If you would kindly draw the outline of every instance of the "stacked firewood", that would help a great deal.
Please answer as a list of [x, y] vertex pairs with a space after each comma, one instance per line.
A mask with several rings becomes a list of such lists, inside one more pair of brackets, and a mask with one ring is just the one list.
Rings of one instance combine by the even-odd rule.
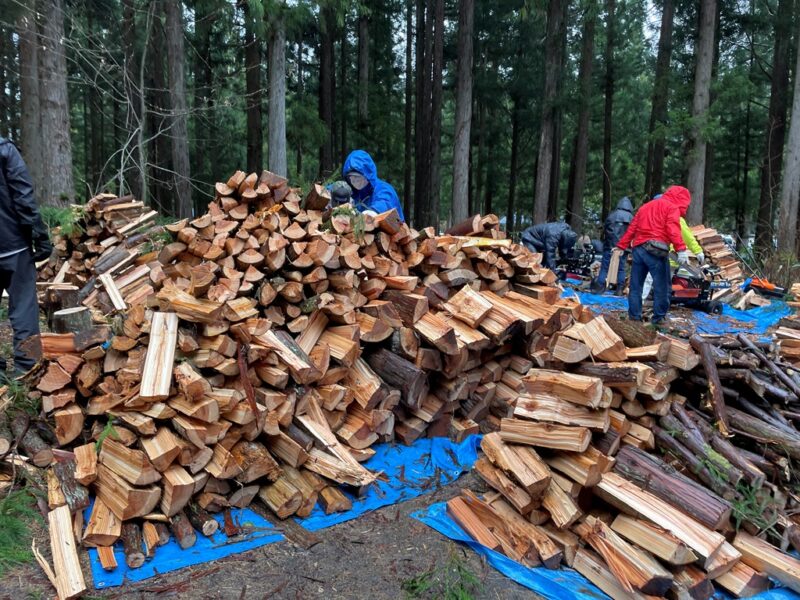
[[[613, 598], [657, 596], [710, 598], [715, 585], [740, 598], [769, 588], [767, 575], [800, 592], [800, 561], [781, 551], [789, 544], [800, 551], [800, 522], [797, 518], [796, 476], [792, 465], [800, 456], [800, 433], [797, 429], [799, 385], [768, 356], [769, 344], [755, 343], [744, 336], [684, 340], [655, 338], [649, 346], [626, 350], [592, 345], [597, 336], [587, 335], [570, 362], [552, 346], [548, 369], [534, 368], [518, 379], [513, 398], [505, 400], [490, 433], [480, 443], [485, 455], [473, 468], [493, 491], [482, 498], [468, 491], [448, 502], [448, 513], [473, 539], [526, 565], [554, 568], [563, 562], [577, 570]], [[625, 336], [635, 328], [612, 322]], [[589, 354], [596, 362], [580, 362]], [[604, 323], [598, 316], [589, 324]]]
[[111, 327], [42, 336], [45, 364], [29, 379], [53, 430], [30, 427], [24, 414], [12, 419], [8, 427], [34, 465], [51, 467], [51, 506], [67, 505], [72, 513], [86, 506], [91, 492], [97, 499], [82, 538], [83, 544], [98, 547], [104, 564], [113, 568], [112, 543], [122, 539], [130, 566], [139, 565], [167, 535], [168, 527], [182, 546], [190, 546], [197, 531], [210, 536], [217, 522], [208, 514], [257, 502], [281, 518], [306, 515], [318, 504], [328, 512], [346, 510], [351, 504], [338, 485], [362, 488], [380, 476], [362, 467], [377, 441], [412, 442], [424, 434], [464, 436], [480, 428], [471, 417], [487, 410], [507, 368], [520, 378], [532, 362], [516, 352], [537, 352], [540, 338], [571, 320], [575, 305], [557, 306], [558, 289], [547, 287], [555, 275], [539, 266], [539, 258], [503, 236], [494, 215], [476, 219], [462, 227], [464, 235], [435, 236], [433, 229], [411, 230], [391, 211], [373, 218], [345, 208], [326, 212], [326, 190], [317, 186], [304, 200], [274, 174], [238, 174], [216, 187], [217, 197], [205, 215], [165, 227], [174, 237], [146, 267], [153, 294], [121, 311]]
[[702, 248], [705, 255], [709, 262], [720, 269], [720, 278], [729, 281], [734, 285], [742, 282], [745, 276], [742, 265], [720, 235], [716, 229], [706, 227], [703, 225], [698, 225], [691, 228], [693, 234]]
[[91, 324], [89, 309], [105, 315], [141, 303], [154, 292], [147, 263], [154, 260], [163, 230], [156, 224], [157, 212], [148, 208], [131, 196], [119, 197], [104, 193], [90, 199], [85, 205], [71, 206], [71, 222], [63, 224], [52, 231], [55, 252], [48, 260], [39, 266], [37, 287], [51, 327], [54, 331], [66, 331]]

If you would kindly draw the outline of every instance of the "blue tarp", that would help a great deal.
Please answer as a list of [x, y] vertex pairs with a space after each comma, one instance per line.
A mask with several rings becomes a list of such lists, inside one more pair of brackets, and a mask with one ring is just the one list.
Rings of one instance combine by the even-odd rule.
[[[605, 599], [609, 597], [580, 574], [570, 569], [565, 568], [550, 570], [543, 567], [531, 568], [520, 564], [501, 554], [479, 544], [470, 538], [446, 513], [446, 503], [436, 503], [426, 509], [412, 513], [412, 517], [422, 522], [451, 539], [468, 545], [475, 551], [484, 556], [491, 565], [509, 578], [548, 599], [557, 600], [591, 600], [599, 598]], [[752, 597], [757, 600], [799, 600], [800, 595], [786, 588], [776, 588]], [[731, 596], [718, 591], [714, 598], [729, 600]]]
[[[382, 471], [388, 481], [380, 481], [360, 498], [352, 498], [353, 506], [348, 512], [326, 515], [318, 506], [309, 517], [298, 521], [306, 529], [314, 531], [354, 519], [370, 511], [419, 496], [457, 479], [461, 473], [469, 470], [477, 458], [480, 436], [471, 436], [459, 445], [445, 438], [422, 439], [411, 446], [383, 444], [374, 447], [376, 453], [364, 466], [373, 471]], [[163, 573], [225, 557], [283, 540], [283, 536], [274, 530], [273, 525], [249, 509], [231, 511], [234, 522], [250, 531], [247, 535], [230, 541], [221, 531], [210, 538], [198, 534], [196, 543], [191, 549], [181, 550], [174, 540], [156, 550], [154, 559], [148, 561], [139, 569], [128, 569], [121, 544], [114, 547], [118, 568], [108, 573], [100, 564], [96, 550], [90, 548], [89, 553], [94, 584], [97, 589], [118, 586], [126, 581], [140, 581]], [[90, 507], [86, 511], [85, 518], [88, 523]], [[217, 519], [222, 523], [222, 515], [216, 515]]]
[[[691, 318], [699, 333], [712, 334], [739, 333], [765, 334], [769, 328], [774, 326], [782, 318], [792, 314], [792, 309], [784, 302], [773, 298], [769, 306], [755, 308], [745, 311], [737, 310], [724, 304], [722, 315], [709, 315], [700, 311], [691, 311]], [[627, 299], [623, 297], [596, 294], [568, 290], [564, 292], [565, 297], [576, 296], [580, 299], [581, 303], [595, 308], [600, 315], [605, 311], [620, 310], [627, 311]]]

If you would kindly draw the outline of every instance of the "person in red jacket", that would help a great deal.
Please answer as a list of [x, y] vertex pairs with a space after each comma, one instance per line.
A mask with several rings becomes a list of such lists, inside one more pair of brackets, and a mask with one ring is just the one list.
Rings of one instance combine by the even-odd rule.
[[628, 302], [630, 319], [640, 321], [642, 317], [642, 289], [648, 273], [653, 277], [654, 309], [652, 323], [657, 324], [663, 320], [668, 310], [670, 302], [671, 274], [669, 260], [669, 246], [672, 245], [678, 254], [678, 263], [685, 263], [689, 257], [681, 234], [680, 219], [685, 215], [691, 200], [690, 192], [685, 187], [673, 186], [668, 188], [659, 200], [646, 203], [638, 210], [626, 232], [617, 244], [618, 248], [624, 251], [631, 249], [633, 258], [630, 278]]

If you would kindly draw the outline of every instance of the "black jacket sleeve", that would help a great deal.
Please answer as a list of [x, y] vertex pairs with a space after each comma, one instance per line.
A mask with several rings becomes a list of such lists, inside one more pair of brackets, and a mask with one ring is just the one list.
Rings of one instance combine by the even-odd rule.
[[42, 220], [34, 195], [31, 177], [23, 159], [16, 147], [8, 141], [0, 148], [5, 179], [9, 192], [12, 209], [17, 217], [20, 229], [28, 241], [42, 243], [49, 242], [48, 232]]

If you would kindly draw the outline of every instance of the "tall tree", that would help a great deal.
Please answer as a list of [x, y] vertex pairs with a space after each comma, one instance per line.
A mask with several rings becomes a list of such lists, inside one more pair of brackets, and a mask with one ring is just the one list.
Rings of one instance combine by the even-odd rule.
[[363, 2], [358, 19], [358, 91], [357, 114], [357, 121], [359, 129], [359, 133], [363, 138], [368, 121], [369, 77], [369, 8], [367, 2]]
[[[457, 54], [458, 58], [456, 92], [455, 127], [453, 149], [453, 177], [452, 206], [454, 223], [459, 223], [468, 217], [469, 209], [469, 166], [470, 138], [472, 114], [472, 95], [473, 79], [472, 75], [474, 0], [459, 0], [458, 40]], [[514, 150], [512, 141], [512, 155]]]
[[512, 96], [512, 121], [511, 144], [508, 193], [506, 230], [510, 232], [515, 230], [515, 208], [518, 177], [519, 152], [521, 121], [521, 101], [518, 93]]
[[647, 198], [651, 198], [661, 190], [663, 183], [663, 177], [666, 135], [664, 130], [667, 121], [670, 84], [670, 66], [673, 44], [674, 0], [664, 0], [662, 14], [657, 57], [650, 116], [647, 159], [645, 175], [645, 194]]
[[433, 45], [431, 107], [430, 150], [429, 189], [430, 197], [426, 211], [427, 215], [426, 221], [433, 224], [438, 228], [440, 217], [439, 213], [441, 184], [440, 178], [441, 164], [441, 141], [442, 119], [443, 89], [444, 58], [443, 53], [445, 32], [444, 27], [444, 0], [436, 0], [434, 11], [434, 36]]
[[417, 227], [425, 227], [433, 224], [434, 219], [430, 209], [431, 167], [429, 159], [431, 150], [432, 97], [433, 28], [434, 18], [432, 7], [426, 8], [428, 3], [424, 0], [417, 0], [416, 72], [417, 76], [417, 86], [415, 136], [416, 149], [415, 174], [415, 190], [413, 224]]
[[[144, 125], [146, 106], [144, 91], [144, 69], [136, 49], [137, 33], [135, 0], [122, 0], [123, 11], [122, 30], [124, 70], [123, 72], [126, 103], [126, 130], [130, 136], [130, 148], [122, 149], [131, 156], [132, 167], [127, 169], [124, 160], [119, 174], [121, 192], [125, 187], [125, 182], [133, 195], [147, 204], [146, 168], [147, 162]], [[147, 12], [146, 33], [148, 38], [152, 21], [151, 15], [153, 8], [152, 5]]]
[[604, 221], [610, 211], [611, 199], [612, 155], [613, 105], [615, 79], [614, 60], [615, 40], [616, 0], [606, 0], [606, 20], [605, 74], [604, 89], [605, 94], [604, 113], [603, 146], [602, 212], [600, 220]]
[[269, 53], [269, 97], [268, 136], [269, 170], [283, 176], [288, 176], [286, 137], [286, 59], [285, 55], [286, 47], [285, 25], [282, 15], [278, 15], [272, 22], [270, 34]]
[[245, 101], [247, 120], [247, 172], [261, 171], [263, 165], [262, 98], [262, 85], [261, 70], [262, 42], [259, 33], [261, 26], [258, 11], [260, 4], [252, 0], [245, 0], [243, 5], [245, 32], [244, 44], [245, 62], [245, 80], [246, 86]]
[[70, 134], [70, 122], [66, 57], [64, 42], [64, 13], [62, 0], [41, 0], [41, 31], [42, 43], [38, 49], [39, 89], [41, 120], [42, 162], [47, 168], [43, 170], [40, 197], [43, 203], [58, 206], [64, 206], [74, 201], [74, 188], [72, 166], [72, 148]]
[[404, 178], [403, 201], [403, 209], [407, 219], [411, 219], [413, 215], [412, 201], [413, 197], [412, 186], [412, 162], [413, 110], [412, 106], [413, 98], [412, 52], [413, 48], [413, 8], [414, 0], [406, 0], [406, 28], [405, 51], [405, 91], [404, 114], [404, 153], [403, 170]]
[[765, 149], [761, 170], [761, 179], [755, 242], [760, 251], [767, 251], [773, 248], [774, 217], [780, 182], [785, 134], [789, 72], [790, 30], [793, 0], [779, 0], [774, 22], [774, 47]]
[[170, 89], [172, 123], [171, 128], [172, 159], [174, 174], [178, 218], [184, 218], [192, 215], [192, 209], [187, 107], [186, 86], [184, 71], [184, 44], [183, 7], [181, 0], [165, 0], [166, 21], [167, 55]]
[[591, 102], [592, 76], [594, 57], [594, 38], [597, 9], [595, 0], [589, 2], [584, 14], [584, 18], [579, 75], [579, 103], [578, 124], [575, 136], [574, 149], [572, 157], [567, 197], [567, 221], [575, 231], [581, 231], [583, 224], [583, 198], [586, 182], [586, 172], [588, 157], [590, 114]]
[[701, 0], [698, 39], [695, 52], [696, 59], [692, 108], [691, 147], [688, 169], [688, 188], [693, 198], [686, 215], [686, 220], [692, 224], [697, 224], [702, 220], [704, 200], [704, 184], [707, 154], [706, 127], [709, 109], [714, 50], [716, 11], [716, 0]]
[[547, 219], [548, 207], [550, 201], [552, 172], [556, 129], [556, 108], [558, 89], [562, 63], [562, 26], [568, 2], [560, 0], [549, 0], [547, 15], [547, 29], [545, 47], [545, 80], [542, 116], [535, 186], [533, 218], [535, 223], [541, 223]]
[[[779, 251], [798, 254], [798, 212], [800, 208], [800, 52], [796, 52], [796, 60], [793, 99], [787, 149], [786, 163], [783, 170], [780, 203], [780, 215], [777, 235]], [[800, 44], [800, 33], [797, 33], [797, 43]]]
[[319, 116], [327, 130], [320, 151], [319, 166], [320, 174], [326, 177], [332, 173], [334, 168], [333, 160], [334, 144], [334, 125], [335, 88], [334, 67], [335, 25], [336, 19], [334, 8], [327, 3], [322, 6], [320, 13], [319, 76], [319, 92], [318, 96]]
[[40, 110], [37, 30], [35, 10], [35, 3], [30, 3], [18, 18], [17, 27], [19, 38], [19, 60], [21, 107], [21, 128], [22, 154], [29, 168], [37, 197], [43, 199], [43, 170], [41, 126], [41, 115]]

